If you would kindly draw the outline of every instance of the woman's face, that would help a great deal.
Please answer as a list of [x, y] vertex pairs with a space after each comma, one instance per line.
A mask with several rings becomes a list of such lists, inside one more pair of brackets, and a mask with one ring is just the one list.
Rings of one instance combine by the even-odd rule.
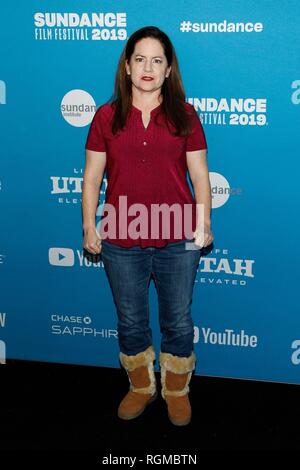
[[[171, 69], [168, 65], [166, 57], [162, 46], [159, 40], [152, 38], [144, 38], [136, 43], [134, 51], [130, 59], [129, 65], [126, 59], [126, 73], [130, 74], [132, 83], [135, 87], [142, 91], [154, 91], [161, 88], [164, 81], [169, 74]], [[143, 79], [144, 76], [153, 78], [147, 81], [148, 80]]]

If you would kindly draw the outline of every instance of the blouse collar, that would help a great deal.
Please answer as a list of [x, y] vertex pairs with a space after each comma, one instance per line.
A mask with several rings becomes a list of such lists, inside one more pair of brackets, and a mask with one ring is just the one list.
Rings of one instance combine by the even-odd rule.
[[[155, 115], [161, 110], [162, 104], [161, 102], [159, 105], [154, 108], [150, 111], [150, 116]], [[140, 115], [142, 114], [142, 110], [141, 110], [133, 105], [134, 104], [131, 104], [132, 108], [132, 109], [135, 113]]]

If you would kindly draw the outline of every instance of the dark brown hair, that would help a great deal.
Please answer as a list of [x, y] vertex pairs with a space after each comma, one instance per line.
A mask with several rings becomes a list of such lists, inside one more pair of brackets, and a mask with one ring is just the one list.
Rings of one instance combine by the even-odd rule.
[[178, 62], [174, 48], [168, 36], [158, 28], [154, 26], [146, 26], [133, 33], [129, 38], [120, 57], [115, 80], [114, 94], [109, 101], [113, 106], [115, 110], [114, 117], [112, 121], [112, 131], [115, 135], [118, 130], [123, 128], [126, 123], [128, 114], [130, 111], [132, 100], [132, 90], [131, 77], [127, 75], [125, 65], [127, 60], [129, 62], [137, 42], [144, 38], [151, 37], [159, 40], [162, 45], [167, 60], [168, 66], [172, 66], [170, 74], [164, 81], [161, 90], [163, 96], [162, 109], [166, 124], [169, 128], [168, 122], [172, 123], [176, 130], [174, 135], [187, 136], [191, 129], [191, 123], [189, 119], [189, 115], [185, 108], [185, 94], [183, 85], [179, 70]]

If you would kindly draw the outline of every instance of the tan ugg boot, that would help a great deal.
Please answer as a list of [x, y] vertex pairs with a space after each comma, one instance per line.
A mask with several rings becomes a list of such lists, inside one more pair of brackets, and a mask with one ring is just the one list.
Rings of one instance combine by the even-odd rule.
[[195, 365], [196, 357], [193, 351], [189, 357], [183, 357], [175, 356], [169, 353], [160, 352], [161, 381], [162, 387], [161, 393], [164, 400], [166, 401], [168, 410], [168, 416], [172, 424], [180, 426], [186, 425], [190, 423], [192, 412], [188, 395], [189, 391], [189, 384]]
[[119, 356], [121, 364], [125, 369], [129, 378], [130, 386], [129, 392], [127, 394], [121, 402], [118, 409], [118, 416], [122, 419], [129, 420], [137, 417], [143, 412], [147, 405], [151, 403], [157, 397], [156, 384], [156, 379], [154, 373], [153, 361], [155, 360], [155, 353], [152, 345], [146, 349], [146, 350], [135, 355], [127, 355], [121, 352]]

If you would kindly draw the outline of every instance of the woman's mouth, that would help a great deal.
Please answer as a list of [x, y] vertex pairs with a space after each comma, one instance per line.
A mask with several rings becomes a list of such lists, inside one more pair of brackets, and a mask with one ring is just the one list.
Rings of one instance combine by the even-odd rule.
[[140, 78], [142, 78], [142, 80], [149, 81], [153, 80], [153, 78], [152, 77], [144, 76]]

